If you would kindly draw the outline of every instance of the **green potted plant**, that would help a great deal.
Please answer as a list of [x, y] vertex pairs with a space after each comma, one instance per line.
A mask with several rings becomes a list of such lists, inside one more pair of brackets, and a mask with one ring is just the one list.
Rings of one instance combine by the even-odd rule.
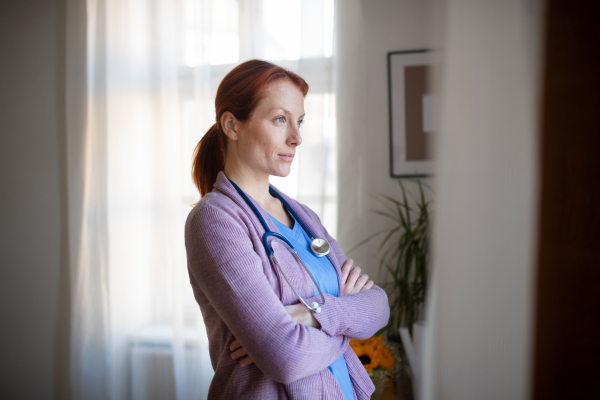
[[390, 319], [388, 325], [378, 333], [386, 332], [389, 341], [400, 342], [399, 327], [407, 327], [412, 334], [412, 324], [420, 318], [422, 305], [425, 299], [429, 275], [429, 249], [431, 232], [430, 219], [430, 201], [426, 201], [421, 180], [417, 178], [419, 192], [417, 196], [413, 196], [413, 205], [409, 203], [405, 187], [401, 180], [397, 180], [401, 190], [401, 198], [397, 199], [384, 195], [378, 195], [374, 197], [383, 205], [382, 209], [371, 211], [395, 222], [391, 228], [374, 233], [353, 247], [351, 251], [377, 237], [383, 237], [377, 251], [379, 255], [379, 269], [384, 268], [389, 274], [383, 286], [388, 295], [390, 303]]

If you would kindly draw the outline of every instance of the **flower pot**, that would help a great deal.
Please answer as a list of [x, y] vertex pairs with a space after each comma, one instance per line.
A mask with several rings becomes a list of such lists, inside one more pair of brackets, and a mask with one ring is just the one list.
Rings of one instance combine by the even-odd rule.
[[380, 400], [384, 390], [385, 385], [386, 381], [390, 378], [387, 376], [375, 376], [374, 377], [372, 373], [368, 373], [371, 378], [371, 379], [375, 386], [375, 390], [371, 396], [371, 400]]

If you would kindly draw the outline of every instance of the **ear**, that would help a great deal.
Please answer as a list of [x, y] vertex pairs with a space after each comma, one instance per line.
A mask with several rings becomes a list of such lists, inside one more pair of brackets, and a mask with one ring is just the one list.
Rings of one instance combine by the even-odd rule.
[[238, 132], [240, 127], [240, 123], [232, 113], [226, 110], [221, 116], [220, 121], [222, 129], [224, 133], [230, 140], [237, 141], [238, 139]]

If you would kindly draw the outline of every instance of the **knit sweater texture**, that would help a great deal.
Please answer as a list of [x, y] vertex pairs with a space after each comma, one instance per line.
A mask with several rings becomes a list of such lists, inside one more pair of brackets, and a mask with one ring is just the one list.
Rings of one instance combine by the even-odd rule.
[[[367, 339], [388, 323], [390, 313], [387, 296], [376, 284], [371, 289], [352, 295], [337, 297], [325, 294], [326, 302], [321, 312], [313, 314], [322, 326], [318, 329], [294, 322], [283, 306], [299, 303], [298, 298], [267, 254], [262, 242], [265, 229], [256, 215], [227, 179], [223, 172], [219, 172], [213, 191], [205, 195], [189, 214], [185, 226], [185, 241], [191, 286], [202, 313], [208, 336], [211, 361], [215, 373], [209, 389], [208, 399], [311, 399], [345, 400], [339, 385], [327, 367], [341, 356], [345, 357], [356, 400], [368, 400], [375, 387], [349, 343], [350, 338]], [[272, 187], [284, 198], [313, 234], [328, 240], [333, 250], [327, 255], [336, 270], [341, 294], [341, 267], [347, 259], [337, 242], [329, 235], [314, 212]], [[278, 260], [292, 284], [309, 305], [312, 301], [321, 302], [320, 296], [315, 298], [312, 281], [304, 269], [284, 246], [274, 240], [272, 246]], [[229, 347], [236, 337], [255, 363], [243, 368], [232, 358]], [[271, 231], [279, 232], [261, 205], [249, 196], [267, 223]]]

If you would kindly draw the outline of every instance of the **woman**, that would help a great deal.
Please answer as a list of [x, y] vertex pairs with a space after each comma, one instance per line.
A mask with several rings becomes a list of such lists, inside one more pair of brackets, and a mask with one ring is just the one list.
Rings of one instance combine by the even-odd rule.
[[[215, 374], [209, 390], [209, 399], [369, 399], [374, 387], [366, 371], [349, 345], [350, 338], [368, 338], [388, 323], [389, 308], [386, 294], [346, 258], [336, 241], [330, 237], [314, 212], [269, 185], [269, 175], [287, 177], [297, 147], [301, 144], [300, 126], [304, 115], [304, 98], [309, 90], [306, 82], [296, 74], [264, 61], [252, 60], [235, 67], [220, 83], [216, 97], [216, 121], [195, 149], [192, 176], [203, 198], [191, 211], [186, 222], [185, 235], [190, 281], [207, 329], [210, 355]], [[269, 242], [286, 276], [308, 305], [314, 302], [322, 304], [320, 312], [313, 312], [301, 303], [281, 272], [270, 260], [262, 240], [266, 229], [256, 213], [260, 213], [271, 231], [280, 233], [292, 242], [324, 293], [322, 297], [304, 267], [298, 263], [280, 239], [274, 239]], [[310, 240], [307, 231], [330, 242], [331, 252], [325, 257], [317, 257], [309, 251]], [[249, 205], [250, 200], [256, 208], [256, 212]], [[289, 211], [280, 198], [289, 204]]]

